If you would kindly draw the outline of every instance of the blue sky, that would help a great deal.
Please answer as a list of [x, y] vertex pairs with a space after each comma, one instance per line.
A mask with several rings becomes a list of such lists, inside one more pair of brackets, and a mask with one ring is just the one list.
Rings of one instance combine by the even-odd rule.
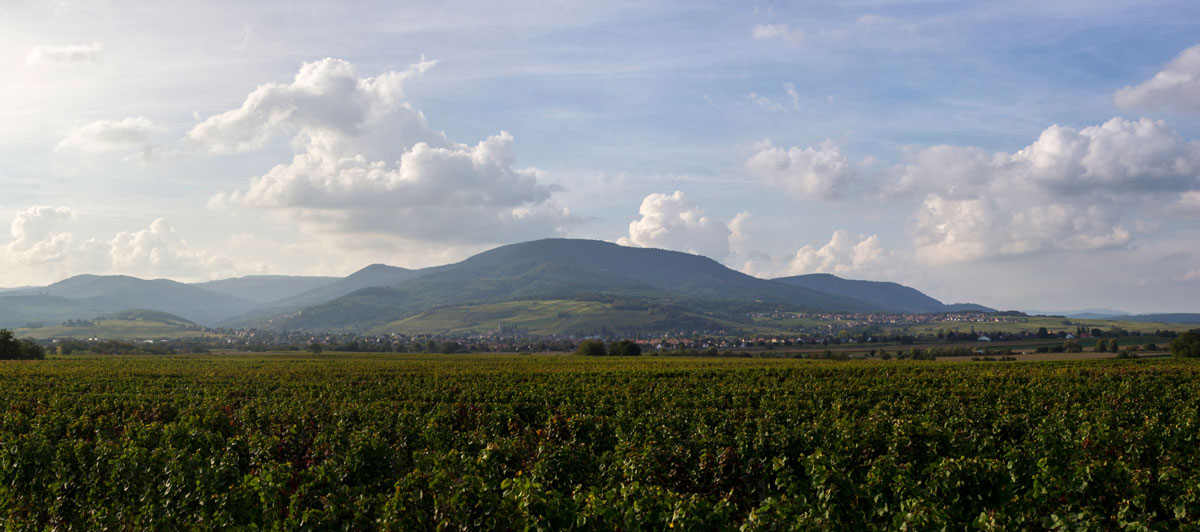
[[704, 253], [738, 270], [765, 277], [816, 272], [908, 283], [948, 302], [967, 300], [1005, 308], [1113, 307], [1136, 311], [1200, 311], [1200, 82], [1200, 8], [1193, 2], [1090, 3], [1008, 2], [619, 3], [509, 2], [396, 5], [392, 3], [174, 3], [9, 1], [0, 5], [0, 219], [11, 222], [9, 241], [0, 240], [1, 286], [38, 284], [81, 273], [112, 273], [194, 280], [258, 273], [346, 274], [374, 261], [414, 267], [454, 261], [496, 245], [549, 236], [592, 238]]

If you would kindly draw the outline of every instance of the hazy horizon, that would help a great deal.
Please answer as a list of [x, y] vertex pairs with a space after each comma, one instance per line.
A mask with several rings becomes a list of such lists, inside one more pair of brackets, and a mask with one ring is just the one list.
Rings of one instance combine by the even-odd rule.
[[107, 3], [61, 1], [0, 4], [0, 220], [11, 232], [0, 240], [1, 287], [39, 286], [84, 273], [200, 281], [257, 274], [344, 276], [374, 262], [412, 268], [450, 263], [497, 246], [548, 237], [585, 238], [698, 253], [760, 278], [817, 273], [910, 285], [946, 303], [971, 302], [1002, 309], [1118, 309], [1131, 312], [1200, 312], [1200, 5], [1182, 1], [1145, 4], [949, 3], [740, 4], [646, 3], [468, 3], [454, 6], [363, 4]]

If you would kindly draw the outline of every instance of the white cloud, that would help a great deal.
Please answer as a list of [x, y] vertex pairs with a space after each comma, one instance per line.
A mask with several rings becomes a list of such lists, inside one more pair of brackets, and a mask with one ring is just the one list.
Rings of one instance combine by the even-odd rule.
[[6, 263], [13, 267], [24, 265], [36, 265], [59, 261], [66, 257], [72, 241], [70, 233], [56, 231], [61, 225], [74, 219], [75, 213], [70, 208], [41, 205], [31, 207], [18, 213], [10, 225], [10, 230], [13, 240], [1, 248]]
[[909, 258], [906, 254], [885, 248], [876, 234], [855, 236], [844, 230], [837, 230], [832, 233], [829, 241], [822, 246], [805, 245], [789, 256], [780, 257], [760, 252], [739, 251], [739, 259], [745, 259], [740, 269], [748, 274], [766, 278], [817, 273], [828, 273], [847, 278], [870, 279], [897, 278], [905, 274], [909, 266]]
[[1014, 153], [988, 154], [981, 149], [941, 146], [911, 152], [902, 178], [891, 190], [925, 191], [926, 197], [915, 216], [913, 229], [918, 258], [928, 262], [948, 262], [1017, 255], [1050, 250], [1084, 251], [1124, 246], [1132, 241], [1131, 227], [1152, 227], [1156, 224], [1142, 220], [1127, 220], [1143, 213], [1141, 209], [1163, 204], [1171, 194], [1200, 189], [1200, 143], [1186, 141], [1163, 121], [1113, 119], [1103, 124], [1077, 130], [1057, 125], [1047, 128], [1034, 143]]
[[792, 82], [785, 82], [783, 86], [786, 93], [789, 96], [793, 109], [797, 110], [801, 110], [801, 96], [797, 90], [795, 84]]
[[157, 277], [168, 275], [174, 278], [197, 279], [211, 279], [251, 273], [264, 273], [261, 266], [250, 269], [239, 267], [232, 258], [225, 255], [192, 248], [163, 218], [157, 218], [146, 229], [119, 232], [110, 240], [91, 239], [83, 243], [79, 250], [84, 262], [98, 272], [111, 272], [144, 277]]
[[820, 248], [809, 245], [801, 247], [790, 260], [787, 266], [786, 275], [796, 275], [814, 273], [829, 273], [845, 277], [877, 276], [887, 265], [894, 255], [882, 246], [877, 235], [861, 236], [856, 240], [843, 230], [833, 232], [829, 242]]
[[56, 150], [75, 149], [90, 152], [100, 152], [122, 150], [141, 150], [147, 148], [149, 139], [154, 135], [164, 133], [166, 129], [156, 125], [146, 117], [131, 117], [118, 121], [102, 120], [74, 128], [56, 146]]
[[64, 230], [64, 225], [76, 220], [76, 213], [67, 206], [32, 206], [16, 214], [10, 225], [11, 241], [0, 247], [0, 264], [5, 268], [5, 284], [27, 284], [57, 281], [68, 276], [84, 273], [133, 275], [148, 278], [166, 277], [198, 280], [266, 272], [263, 264], [242, 264], [223, 254], [196, 249], [183, 240], [163, 218], [156, 219], [147, 229], [120, 232], [110, 239], [90, 239], [80, 242], [71, 232]]
[[[640, 218], [629, 223], [629, 235], [616, 241], [621, 245], [669, 249], [689, 252], [720, 260], [729, 255], [731, 239], [735, 234], [724, 221], [707, 216], [703, 210], [688, 200], [680, 190], [670, 195], [658, 193], [648, 195], [643, 200], [639, 209]], [[749, 213], [742, 213], [735, 219], [739, 228]]]
[[786, 150], [774, 146], [767, 140], [754, 147], [757, 151], [745, 161], [744, 165], [747, 171], [764, 177], [768, 184], [784, 190], [795, 195], [825, 199], [835, 198], [840, 196], [846, 183], [854, 174], [853, 166], [832, 141], [826, 141], [816, 147], [811, 146], [806, 148], [792, 147]]
[[768, 40], [777, 39], [791, 45], [829, 46], [852, 47], [873, 50], [883, 50], [895, 52], [929, 45], [931, 41], [922, 36], [918, 25], [903, 19], [869, 13], [860, 16], [850, 23], [826, 24], [810, 32], [806, 32], [783, 23], [761, 24], [752, 28], [751, 33], [752, 37], [759, 40]]
[[1184, 50], [1152, 78], [1134, 86], [1128, 86], [1116, 91], [1113, 96], [1113, 101], [1117, 106], [1128, 108], [1134, 107], [1167, 110], [1200, 111], [1200, 45], [1196, 45]]
[[94, 63], [103, 61], [103, 47], [99, 42], [86, 45], [49, 46], [33, 46], [26, 55], [26, 64], [30, 66], [51, 63]]
[[782, 111], [784, 108], [782, 104], [772, 100], [755, 92], [752, 92], [746, 95], [746, 100], [769, 111], [775, 112]]
[[766, 96], [753, 92], [746, 95], [745, 99], [749, 102], [759, 106], [766, 110], [774, 112], [781, 112], [786, 110], [790, 107], [793, 110], [801, 110], [800, 101], [801, 97], [793, 82], [785, 82], [782, 86], [788, 98], [788, 101], [778, 101]]
[[798, 28], [792, 28], [785, 24], [760, 24], [752, 28], [751, 34], [754, 39], [762, 40], [779, 39], [790, 44], [799, 44], [804, 42], [805, 36], [803, 31]]
[[517, 167], [512, 135], [503, 131], [473, 146], [450, 142], [445, 136], [429, 129], [423, 116], [402, 101], [402, 81], [429, 68], [432, 62], [422, 62], [403, 72], [388, 72], [374, 78], [358, 78], [353, 65], [344, 61], [329, 59], [304, 65], [290, 85], [268, 84], [255, 89], [240, 108], [203, 120], [187, 136], [215, 152], [242, 151], [259, 147], [276, 135], [293, 133], [292, 145], [297, 152], [290, 162], [276, 166], [241, 190], [216, 195], [209, 204], [214, 207], [235, 206], [263, 209], [298, 221], [302, 229], [318, 235], [342, 235], [337, 241], [347, 246], [382, 245], [380, 241], [476, 244], [557, 235], [577, 219], [551, 198], [558, 188], [547, 183], [541, 170]]
[[1200, 269], [1196, 269], [1187, 272], [1179, 276], [1176, 280], [1185, 281], [1200, 281]]
[[[322, 60], [304, 64], [289, 84], [269, 83], [260, 86], [248, 95], [240, 107], [209, 117], [195, 126], [187, 135], [188, 140], [215, 153], [243, 152], [259, 148], [276, 135], [296, 135], [298, 141], [313, 143], [336, 140], [342, 137], [358, 137], [390, 115], [402, 110], [409, 120], [414, 120], [423, 125], [423, 117], [403, 103], [403, 82], [424, 72], [434, 65], [434, 61], [422, 61], [402, 71], [388, 71], [376, 77], [360, 78], [353, 64], [343, 60], [327, 58]], [[431, 141], [438, 135], [429, 131], [419, 131], [422, 140]]]
[[342, 233], [389, 233], [417, 240], [496, 241], [520, 235], [543, 235], [572, 220], [570, 213], [547, 202], [556, 188], [540, 182], [538, 170], [514, 168], [513, 138], [504, 132], [470, 147], [437, 148], [421, 142], [402, 154], [395, 166], [357, 156], [339, 158], [318, 151], [296, 155], [290, 164], [279, 165], [252, 181], [247, 189], [214, 197], [212, 206], [235, 205], [282, 212], [322, 231]]

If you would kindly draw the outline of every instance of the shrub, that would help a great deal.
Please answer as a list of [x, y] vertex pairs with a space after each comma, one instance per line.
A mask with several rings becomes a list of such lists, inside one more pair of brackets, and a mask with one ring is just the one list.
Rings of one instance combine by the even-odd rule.
[[1200, 330], [1193, 330], [1178, 335], [1170, 344], [1170, 350], [1173, 356], [1180, 357], [1200, 357]]
[[604, 343], [598, 340], [584, 340], [579, 346], [575, 354], [587, 356], [602, 356], [606, 355], [606, 351]]
[[15, 360], [39, 360], [45, 358], [45, 352], [43, 348], [30, 339], [16, 339], [11, 330], [5, 329], [0, 329], [0, 359]]

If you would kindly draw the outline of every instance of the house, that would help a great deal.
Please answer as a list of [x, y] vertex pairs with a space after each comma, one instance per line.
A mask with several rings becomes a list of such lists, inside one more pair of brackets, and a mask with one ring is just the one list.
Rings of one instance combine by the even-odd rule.
[[982, 342], [990, 342], [991, 338], [985, 335], [982, 335], [978, 337], [977, 341]]

